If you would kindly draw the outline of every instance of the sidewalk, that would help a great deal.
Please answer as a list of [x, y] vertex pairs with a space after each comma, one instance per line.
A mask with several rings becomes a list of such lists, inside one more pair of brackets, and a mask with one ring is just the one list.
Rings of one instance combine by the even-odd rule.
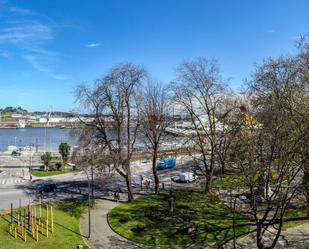
[[[87, 244], [89, 245], [91, 249], [138, 249], [151, 248], [144, 245], [140, 245], [130, 241], [120, 236], [113, 231], [111, 229], [108, 224], [107, 219], [107, 215], [110, 210], [118, 204], [112, 201], [104, 200], [100, 200], [96, 202], [95, 208], [91, 210], [91, 238], [88, 240], [85, 239]], [[86, 212], [82, 218], [80, 226], [81, 226], [81, 233], [86, 236], [88, 235], [88, 213]]]

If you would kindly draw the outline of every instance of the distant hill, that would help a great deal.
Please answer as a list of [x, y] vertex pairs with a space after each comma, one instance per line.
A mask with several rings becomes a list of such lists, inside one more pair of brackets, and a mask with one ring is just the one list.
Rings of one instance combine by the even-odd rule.
[[28, 112], [27, 110], [22, 108], [23, 107], [16, 107], [8, 106], [10, 107], [6, 107], [2, 109], [1, 107], [0, 109], [1, 113], [5, 114], [6, 113], [14, 113], [27, 114]]
[[[24, 109], [21, 106], [17, 107], [7, 106], [9, 107], [1, 108], [0, 109], [1, 115], [8, 115], [10, 116], [12, 114], [21, 114], [25, 115], [25, 114], [42, 116], [47, 115], [45, 114], [49, 112], [47, 111], [39, 111], [29, 112], [28, 110]], [[77, 113], [58, 111], [52, 111], [51, 116], [63, 117], [67, 118], [74, 117], [78, 116], [78, 114]], [[79, 114], [79, 117], [80, 116], [87, 117], [92, 117], [95, 115], [91, 114]]]

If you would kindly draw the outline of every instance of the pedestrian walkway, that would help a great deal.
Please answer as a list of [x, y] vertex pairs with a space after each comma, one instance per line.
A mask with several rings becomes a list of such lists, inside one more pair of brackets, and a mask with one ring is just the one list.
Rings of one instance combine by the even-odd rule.
[[[91, 235], [90, 239], [86, 240], [87, 244], [89, 245], [91, 249], [144, 249], [151, 248], [146, 246], [135, 243], [124, 238], [115, 233], [109, 226], [107, 220], [107, 215], [109, 211], [117, 205], [117, 203], [112, 201], [105, 200], [101, 200], [96, 203], [95, 208], [91, 210]], [[81, 233], [86, 236], [88, 235], [88, 216], [87, 212], [81, 220]]]
[[10, 185], [24, 183], [29, 177], [28, 169], [7, 169], [0, 172], [0, 185]]
[[0, 179], [0, 185], [4, 185], [17, 184], [23, 183], [27, 180], [20, 178], [8, 178], [4, 179]]

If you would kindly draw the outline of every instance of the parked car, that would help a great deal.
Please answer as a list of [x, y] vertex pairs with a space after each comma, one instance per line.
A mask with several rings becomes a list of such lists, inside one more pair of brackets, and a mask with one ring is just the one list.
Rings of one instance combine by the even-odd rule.
[[161, 159], [157, 165], [157, 169], [160, 170], [174, 168], [176, 165], [176, 158], [165, 158]]
[[14, 150], [13, 152], [12, 150], [11, 156], [21, 156], [21, 152], [19, 152]]
[[243, 193], [236, 196], [236, 197], [243, 202], [248, 203], [254, 198], [255, 201], [259, 203], [261, 203], [265, 200], [264, 199], [261, 195], [257, 194], [254, 195], [254, 196], [249, 193]]
[[193, 174], [202, 176], [203, 175], [204, 175], [200, 166], [196, 165], [193, 165], [191, 168], [191, 169], [193, 173]]

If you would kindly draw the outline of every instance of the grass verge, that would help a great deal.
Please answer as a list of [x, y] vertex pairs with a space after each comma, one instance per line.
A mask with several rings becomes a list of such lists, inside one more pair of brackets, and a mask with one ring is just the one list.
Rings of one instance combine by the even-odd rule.
[[246, 183], [244, 175], [240, 174], [234, 174], [232, 175], [227, 175], [217, 179], [213, 182], [213, 187], [217, 188], [230, 189], [234, 189], [242, 187], [246, 187]]
[[299, 208], [301, 209], [290, 210], [285, 213], [284, 218], [287, 219], [292, 219], [296, 218], [297, 220], [298, 218], [301, 220], [289, 221], [285, 221], [283, 227], [285, 229], [286, 229], [301, 225], [309, 222], [309, 219], [305, 216], [307, 216], [307, 213], [305, 208]]
[[73, 172], [73, 169], [69, 168], [66, 168], [62, 170], [32, 170], [32, 175], [38, 177], [44, 177], [57, 175], [69, 173]]
[[[149, 245], [164, 246], [183, 246], [195, 244], [196, 245], [207, 245], [211, 243], [229, 240], [233, 237], [233, 214], [229, 208], [221, 202], [216, 197], [208, 195], [203, 192], [179, 190], [172, 191], [175, 198], [175, 209], [173, 215], [169, 214], [168, 202], [167, 199], [168, 195], [164, 193], [157, 195], [150, 195], [138, 198], [131, 203], [124, 203], [119, 205], [110, 211], [108, 218], [111, 226], [117, 233], [131, 240]], [[248, 221], [247, 217], [240, 213], [235, 213], [235, 231], [236, 235], [240, 235], [249, 231]], [[194, 222], [197, 226], [196, 232], [191, 235], [181, 234], [178, 230], [183, 224]]]

